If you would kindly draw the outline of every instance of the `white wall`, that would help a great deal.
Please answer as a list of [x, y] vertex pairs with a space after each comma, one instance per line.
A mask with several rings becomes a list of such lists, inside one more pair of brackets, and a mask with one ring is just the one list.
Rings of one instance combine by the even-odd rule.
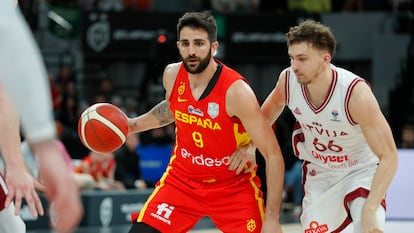
[[399, 149], [399, 166], [395, 176], [387, 194], [386, 200], [387, 202], [387, 208], [386, 215], [388, 220], [414, 220], [414, 174], [412, 165], [414, 164], [414, 149]]

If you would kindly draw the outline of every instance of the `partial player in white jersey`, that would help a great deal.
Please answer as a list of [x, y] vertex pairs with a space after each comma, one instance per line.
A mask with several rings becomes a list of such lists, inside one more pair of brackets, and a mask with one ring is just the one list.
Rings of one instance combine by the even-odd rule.
[[[11, 203], [15, 202], [15, 209], [14, 214], [18, 215], [23, 197], [27, 201], [33, 215], [43, 214], [43, 209], [34, 188], [36, 183], [25, 170], [20, 149], [19, 120], [21, 121], [24, 136], [33, 149], [39, 160], [41, 177], [49, 203], [53, 203], [56, 217], [54, 224], [55, 229], [61, 232], [68, 232], [75, 228], [79, 222], [82, 215], [82, 207], [79, 194], [79, 190], [68, 169], [56, 143], [56, 135], [49, 87], [45, 68], [38, 48], [27, 24], [20, 12], [16, 7], [16, 2], [11, 0], [0, 1], [0, 86], [1, 108], [7, 110], [1, 111], [0, 138], [0, 148], [6, 163], [5, 183], [1, 178], [0, 205], [9, 210]], [[8, 220], [13, 218], [5, 218], [0, 212], [0, 225], [11, 224]], [[3, 212], [7, 215], [13, 211]], [[20, 229], [13, 232], [22, 232]]]
[[335, 38], [328, 27], [312, 20], [307, 20], [291, 28], [286, 35], [291, 66], [280, 73], [278, 82], [263, 104], [262, 109], [270, 124], [274, 123], [286, 105], [291, 110], [298, 123], [293, 133], [293, 145], [296, 155], [303, 160], [303, 175], [304, 198], [302, 204], [303, 211], [301, 217], [302, 232], [341, 232], [353, 221], [354, 233], [383, 232], [385, 223], [385, 194], [395, 174], [398, 164], [397, 151], [391, 130], [372, 91], [366, 81], [354, 74], [330, 64], [336, 48]]

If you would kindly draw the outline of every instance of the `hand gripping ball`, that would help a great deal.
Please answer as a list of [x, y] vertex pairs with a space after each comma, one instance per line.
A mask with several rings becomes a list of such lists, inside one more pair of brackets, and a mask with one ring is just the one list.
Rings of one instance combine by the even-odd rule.
[[97, 103], [87, 108], [81, 115], [78, 121], [78, 134], [81, 141], [86, 147], [93, 151], [100, 153], [110, 153], [120, 148], [124, 143], [128, 134], [128, 121], [126, 115], [117, 107], [109, 103]]

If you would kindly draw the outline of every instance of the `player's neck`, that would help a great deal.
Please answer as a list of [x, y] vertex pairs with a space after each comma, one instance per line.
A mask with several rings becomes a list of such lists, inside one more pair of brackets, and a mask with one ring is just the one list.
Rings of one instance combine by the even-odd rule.
[[311, 100], [315, 106], [319, 106], [320, 103], [323, 102], [329, 93], [333, 80], [332, 71], [329, 67], [326, 69], [313, 79], [312, 82], [306, 85], [307, 91], [310, 96]]
[[199, 90], [203, 91], [207, 86], [210, 81], [213, 77], [217, 69], [217, 63], [212, 59], [209, 64], [204, 71], [198, 74], [193, 74], [189, 73], [188, 77], [189, 79], [190, 87], [193, 92]]

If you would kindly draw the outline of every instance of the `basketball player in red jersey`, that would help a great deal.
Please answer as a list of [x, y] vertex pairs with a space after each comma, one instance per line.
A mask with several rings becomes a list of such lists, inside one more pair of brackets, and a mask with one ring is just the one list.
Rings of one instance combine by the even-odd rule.
[[273, 123], [282, 112], [285, 106], [291, 110], [298, 123], [293, 133], [294, 153], [303, 161], [303, 176], [304, 198], [302, 203], [303, 211], [301, 217], [302, 232], [342, 232], [352, 221], [354, 233], [366, 233], [383, 232], [385, 223], [385, 195], [397, 169], [398, 163], [396, 146], [389, 126], [372, 91], [366, 81], [350, 71], [334, 66], [331, 62], [336, 46], [335, 38], [328, 27], [312, 20], [307, 20], [296, 26], [291, 28], [287, 34], [287, 43], [291, 66], [281, 72], [277, 84], [263, 104], [262, 109], [269, 122]]
[[[166, 98], [145, 114], [129, 120], [130, 134], [168, 125], [175, 121], [176, 127], [176, 141], [168, 167], [140, 212], [138, 219], [130, 229], [129, 233], [144, 233], [165, 232], [186, 233], [203, 217], [208, 216], [219, 230], [227, 233], [234, 232], [241, 233], [245, 232], [282, 233], [279, 217], [283, 182], [284, 166], [280, 149], [274, 133], [261, 112], [256, 96], [244, 78], [238, 73], [211, 56], [216, 53], [218, 47], [216, 22], [210, 12], [190, 12], [183, 15], [179, 20], [177, 27], [178, 40], [177, 45], [183, 62], [170, 64], [164, 69], [163, 82], [166, 92]], [[262, 196], [259, 179], [254, 171], [238, 173], [229, 169], [229, 156], [240, 146], [248, 144], [252, 139], [266, 159], [267, 184], [268, 190], [266, 209]]]

